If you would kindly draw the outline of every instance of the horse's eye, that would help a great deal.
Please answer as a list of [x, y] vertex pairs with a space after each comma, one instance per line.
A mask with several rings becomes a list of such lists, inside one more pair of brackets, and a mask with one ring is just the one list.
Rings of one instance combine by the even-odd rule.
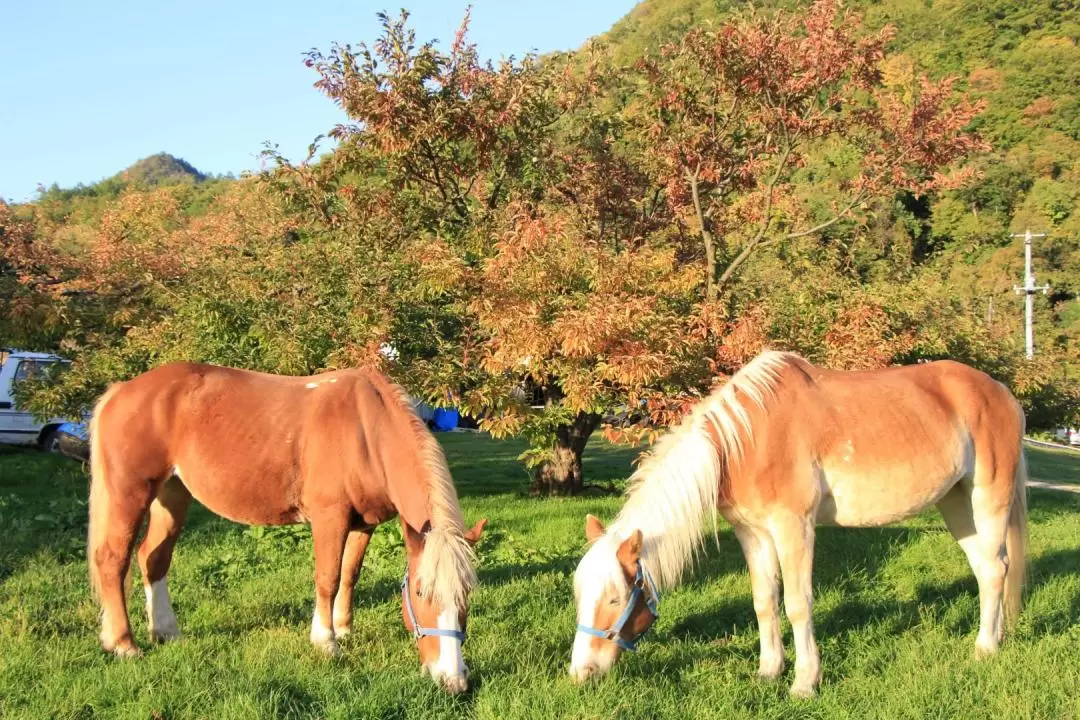
[[618, 605], [620, 603], [620, 599], [618, 597], [614, 597], [609, 600], [608, 604], [614, 606], [614, 605]]

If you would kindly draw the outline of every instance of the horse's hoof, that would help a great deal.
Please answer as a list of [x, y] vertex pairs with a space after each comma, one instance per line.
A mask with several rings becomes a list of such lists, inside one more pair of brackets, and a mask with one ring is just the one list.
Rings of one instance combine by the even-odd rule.
[[468, 686], [467, 679], [463, 676], [444, 676], [439, 679], [439, 683], [444, 690], [451, 694], [460, 694], [466, 691]]
[[149, 636], [151, 642], [160, 643], [165, 643], [177, 641], [181, 639], [181, 633], [179, 629], [175, 628], [166, 628], [150, 631]]
[[816, 689], [810, 685], [805, 685], [795, 684], [790, 688], [789, 693], [790, 696], [795, 699], [812, 699], [816, 694]]
[[141, 657], [142, 653], [138, 648], [133, 645], [127, 645], [123, 646], [118, 646], [112, 651], [115, 656], [119, 658], [136, 658]]
[[341, 652], [340, 647], [335, 640], [331, 640], [317, 644], [316, 647], [324, 654], [328, 657], [334, 658], [340, 656]]
[[757, 674], [759, 679], [766, 681], [775, 681], [784, 673], [784, 663], [782, 662], [777, 665], [769, 667], [764, 666], [760, 666]]

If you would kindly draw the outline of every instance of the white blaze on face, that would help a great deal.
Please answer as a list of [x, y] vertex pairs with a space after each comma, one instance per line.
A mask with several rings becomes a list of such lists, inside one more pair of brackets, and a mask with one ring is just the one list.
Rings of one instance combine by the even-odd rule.
[[[606, 535], [597, 541], [584, 556], [575, 574], [575, 585], [577, 597], [577, 623], [594, 628], [599, 603], [603, 601], [605, 587], [614, 579], [622, 576], [612, 544]], [[618, 653], [613, 642], [594, 642], [596, 637], [578, 630], [575, 634], [569, 673], [575, 681], [583, 681], [592, 675], [606, 673], [614, 663]], [[595, 628], [602, 631], [609, 628]]]
[[[439, 642], [440, 648], [438, 661], [429, 667], [431, 674], [433, 678], [444, 683], [449, 689], [462, 691], [466, 689], [468, 671], [463, 658], [461, 642], [455, 637], [439, 636]], [[437, 627], [441, 630], [460, 631], [458, 614], [455, 608], [442, 611], [437, 619]]]

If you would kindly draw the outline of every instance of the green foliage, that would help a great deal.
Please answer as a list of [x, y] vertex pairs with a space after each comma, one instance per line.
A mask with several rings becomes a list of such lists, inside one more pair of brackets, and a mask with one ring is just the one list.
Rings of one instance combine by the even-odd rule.
[[[864, 13], [870, 31], [894, 23], [897, 33], [884, 66], [886, 84], [900, 88], [910, 83], [916, 72], [928, 72], [934, 77], [958, 76], [961, 88], [988, 102], [986, 108], [971, 124], [991, 144], [992, 151], [967, 163], [980, 174], [968, 185], [930, 198], [921, 226], [891, 237], [882, 229], [896, 223], [880, 221], [869, 228], [882, 252], [862, 254], [852, 271], [865, 275], [884, 256], [892, 268], [930, 259], [927, 271], [963, 281], [956, 292], [981, 296], [1005, 292], [1020, 281], [1022, 248], [1008, 235], [1026, 229], [1050, 233], [1050, 238], [1037, 241], [1035, 249], [1036, 277], [1051, 283], [1056, 293], [1037, 324], [1037, 347], [1056, 354], [1069, 376], [1080, 376], [1080, 337], [1074, 320], [1078, 298], [1075, 278], [1080, 277], [1080, 223], [1073, 220], [1077, 215], [1076, 173], [1080, 165], [1080, 25], [1066, 7], [1052, 0], [1018, 3], [1008, 0], [905, 0], [883, 3], [860, 0], [850, 6]], [[654, 53], [692, 27], [718, 23], [733, 13], [748, 12], [724, 0], [643, 0], [604, 37], [618, 59], [627, 65], [644, 53]], [[836, 166], [820, 156], [809, 161], [800, 182], [810, 181]], [[1015, 319], [1023, 318], [1012, 299], [998, 295], [999, 308]], [[788, 0], [767, 0], [754, 6], [759, 12], [795, 6]], [[888, 250], [901, 242], [913, 251], [907, 258]], [[1022, 338], [1022, 326], [1014, 321], [1011, 343]], [[973, 273], [951, 269], [961, 262], [977, 267]]]
[[[871, 718], [1060, 718], [1076, 716], [1080, 663], [1076, 523], [1080, 494], [1031, 489], [1031, 577], [1019, 626], [989, 663], [971, 659], [978, 621], [978, 590], [965, 557], [935, 511], [886, 529], [819, 529], [815, 558], [814, 615], [824, 672], [820, 695], [811, 704], [787, 698], [787, 683], [757, 680], [758, 639], [749, 579], [738, 543], [724, 521], [686, 583], [663, 594], [660, 619], [635, 654], [627, 654], [604, 681], [577, 687], [567, 673], [574, 628], [573, 571], [585, 549], [584, 514], [613, 518], [623, 499], [606, 495], [533, 502], [520, 494], [522, 471], [514, 459], [524, 444], [468, 434], [441, 434], [468, 522], [491, 518], [477, 549], [480, 583], [471, 599], [465, 654], [474, 688], [461, 698], [448, 697], [418, 672], [415, 644], [403, 627], [399, 589], [405, 549], [390, 546], [400, 524], [391, 522], [376, 530], [356, 589], [353, 634], [343, 642], [341, 657], [328, 662], [308, 642], [313, 604], [313, 560], [307, 529], [299, 526], [255, 532], [193, 506], [174, 555], [168, 585], [184, 638], [175, 644], [149, 645], [139, 571], [128, 603], [135, 637], [146, 655], [123, 663], [99, 650], [97, 609], [89, 593], [85, 555], [86, 476], [79, 464], [35, 452], [0, 453], [0, 501], [20, 500], [0, 510], [0, 714], [13, 720], [45, 718], [378, 718], [385, 717], [510, 719], [547, 717], [634, 718]], [[623, 481], [637, 452], [595, 441], [586, 450], [585, 463], [595, 481]], [[1080, 484], [1080, 465], [1075, 454], [1028, 449], [1029, 472], [1038, 481]], [[34, 518], [47, 515], [73, 520], [60, 526]], [[789, 661], [791, 632], [784, 629]]]
[[[574, 425], [591, 434], [596, 416], [633, 407], [625, 439], [667, 425], [699, 394], [766, 345], [791, 348], [833, 367], [866, 367], [952, 356], [989, 371], [1020, 394], [1034, 426], [1077, 416], [1080, 258], [1077, 168], [1080, 145], [1070, 117], [1076, 29], [1053, 4], [979, 6], [965, 0], [856, 3], [866, 14], [866, 28], [825, 2], [773, 22], [770, 11], [795, 4], [771, 2], [753, 10], [718, 1], [652, 0], [641, 4], [603, 40], [572, 54], [484, 64], [463, 29], [446, 49], [417, 41], [403, 16], [383, 16], [379, 40], [308, 54], [320, 90], [346, 110], [352, 122], [331, 130], [336, 150], [295, 165], [268, 150], [277, 167], [250, 179], [205, 178], [184, 162], [160, 154], [91, 188], [47, 191], [36, 204], [0, 208], [0, 338], [27, 347], [57, 350], [77, 361], [61, 383], [35, 388], [29, 403], [41, 414], [85, 410], [108, 383], [173, 359], [199, 360], [293, 375], [372, 364], [388, 371], [419, 398], [469, 411], [496, 435], [522, 435], [530, 444], [520, 458], [541, 469], [562, 451]], [[1023, 361], [1020, 298], [1011, 291], [1020, 276], [1022, 242], [1009, 236], [1027, 226], [1052, 234], [1036, 244], [1036, 275], [1054, 291], [1036, 299], [1038, 363]], [[960, 128], [974, 111], [950, 87], [988, 101], [970, 124], [995, 143], [991, 151], [964, 155], [980, 146]], [[523, 400], [536, 387], [545, 395], [542, 411]], [[1032, 65], [1032, 56], [1061, 65], [1057, 73]], [[956, 73], [957, 85], [918, 79]], [[679, 41], [664, 58], [657, 53], [661, 41]], [[734, 13], [740, 33], [721, 26]], [[969, 180], [946, 190], [945, 177]], [[999, 24], [991, 34], [975, 19]]]

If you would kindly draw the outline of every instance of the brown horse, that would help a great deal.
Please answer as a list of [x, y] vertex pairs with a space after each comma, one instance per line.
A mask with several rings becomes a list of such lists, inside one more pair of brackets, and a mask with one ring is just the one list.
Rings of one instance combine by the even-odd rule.
[[132, 638], [125, 602], [134, 540], [147, 514], [150, 518], [137, 557], [143, 579], [151, 640], [162, 641], [180, 637], [165, 581], [174, 547], [193, 497], [216, 514], [244, 524], [271, 525], [309, 522], [315, 553], [315, 605], [310, 641], [330, 654], [338, 651], [337, 639], [350, 632], [354, 584], [374, 528], [398, 515], [403, 527], [408, 558], [402, 597], [403, 621], [417, 639], [422, 668], [452, 692], [466, 689], [468, 672], [461, 655], [467, 611], [467, 597], [476, 582], [472, 549], [486, 520], [467, 531], [442, 448], [415, 413], [403, 390], [375, 371], [341, 370], [308, 377], [279, 376], [204, 364], [171, 363], [110, 387], [96, 403], [90, 427], [92, 477], [90, 495], [88, 557], [92, 585], [101, 604], [101, 641], [105, 649], [122, 656], [139, 655]]
[[893, 523], [935, 504], [969, 561], [978, 582], [981, 608], [976, 654], [996, 652], [1005, 626], [1019, 614], [1026, 559], [1026, 470], [1022, 447], [1026, 416], [1004, 385], [961, 363], [946, 361], [868, 371], [834, 371], [816, 367], [796, 355], [771, 351], [761, 354], [696, 406], [680, 425], [664, 436], [633, 477], [627, 502], [608, 529], [592, 516], [586, 518], [586, 537], [592, 544], [576, 570], [575, 591], [579, 622], [569, 672], [578, 681], [604, 673], [654, 623], [658, 589], [677, 584], [701, 544], [707, 516], [720, 513], [733, 527], [747, 560], [761, 643], [760, 676], [773, 679], [783, 672], [778, 576], [782, 573], [785, 609], [793, 627], [796, 655], [793, 696], [813, 695], [820, 681], [820, 660], [813, 632], [811, 579], [816, 524], [867, 527]]

